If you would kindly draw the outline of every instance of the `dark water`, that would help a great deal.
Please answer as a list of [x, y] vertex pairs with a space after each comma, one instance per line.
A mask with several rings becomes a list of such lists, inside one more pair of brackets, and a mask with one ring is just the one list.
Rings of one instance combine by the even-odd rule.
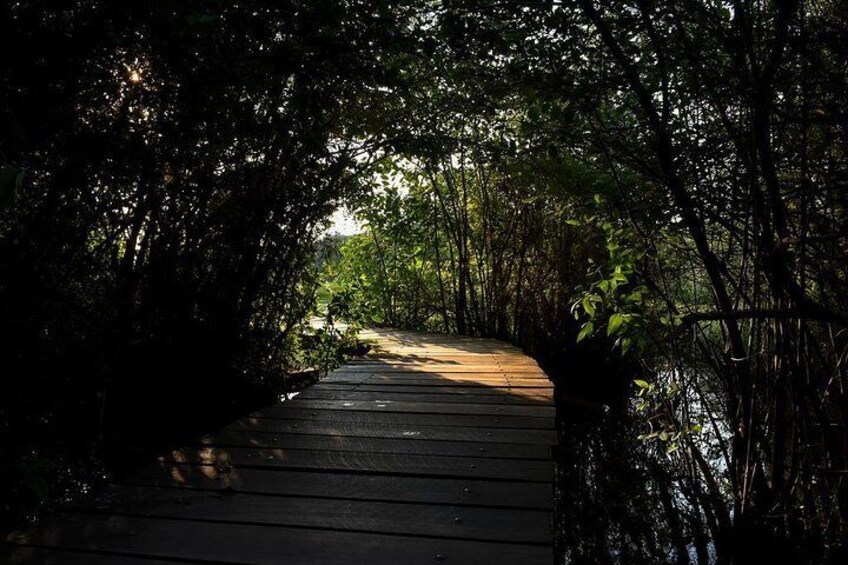
[[[672, 494], [673, 486], [651, 460], [643, 442], [638, 440], [641, 423], [630, 418], [629, 409], [633, 376], [639, 369], [610, 354], [609, 349], [603, 345], [585, 344], [575, 348], [574, 341], [535, 336], [522, 344], [525, 352], [536, 359], [555, 384], [559, 443], [555, 451], [556, 470], [555, 491], [555, 553], [558, 565], [631, 565], [699, 562], [689, 547], [680, 542], [679, 527], [676, 544], [664, 504]], [[676, 558], [678, 553], [684, 554], [685, 560]]]
[[[555, 492], [556, 553], [561, 564], [639, 564], [699, 562], [691, 544], [684, 545], [673, 537], [663, 499], [671, 497], [668, 484], [659, 484], [657, 480], [659, 471], [653, 468], [636, 438], [638, 433], [626, 415], [603, 405], [569, 399], [560, 399], [558, 403], [558, 429], [560, 441], [555, 457], [557, 465]], [[685, 552], [688, 561], [678, 558], [678, 552]]]

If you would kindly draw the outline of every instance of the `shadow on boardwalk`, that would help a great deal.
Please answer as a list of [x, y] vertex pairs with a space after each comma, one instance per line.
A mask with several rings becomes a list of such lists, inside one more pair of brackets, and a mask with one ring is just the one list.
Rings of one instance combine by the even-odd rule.
[[514, 347], [492, 340], [383, 331], [369, 333], [379, 346], [369, 358], [349, 363], [295, 398], [236, 421], [192, 447], [174, 451], [136, 475], [69, 510], [48, 528], [11, 536], [8, 554], [13, 563], [65, 563], [149, 565], [170, 560], [243, 564], [426, 563], [546, 564], [553, 562], [551, 522], [553, 467], [550, 447], [556, 443], [552, 385], [535, 363]]

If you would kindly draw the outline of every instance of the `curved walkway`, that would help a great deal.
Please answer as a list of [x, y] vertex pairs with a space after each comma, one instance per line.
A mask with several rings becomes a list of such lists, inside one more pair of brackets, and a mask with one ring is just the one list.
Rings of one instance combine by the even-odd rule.
[[444, 563], [499, 565], [552, 564], [551, 513], [553, 468], [549, 447], [556, 443], [552, 385], [536, 363], [512, 346], [493, 340], [393, 331], [368, 331], [362, 336], [378, 344], [367, 358], [350, 362], [292, 399], [232, 423], [199, 448], [180, 450], [86, 504], [68, 511], [50, 527], [13, 537], [1, 558], [15, 564], [112, 565], [163, 565], [167, 563], [199, 563], [269, 565], [402, 565]]

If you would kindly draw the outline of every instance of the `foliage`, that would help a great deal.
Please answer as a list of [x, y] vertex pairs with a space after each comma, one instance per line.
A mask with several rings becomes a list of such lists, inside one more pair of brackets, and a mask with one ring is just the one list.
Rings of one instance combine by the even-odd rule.
[[[615, 525], [595, 515], [578, 529], [585, 537], [563, 555], [592, 562], [746, 562], [777, 557], [806, 563], [839, 562], [848, 544], [846, 391], [848, 301], [845, 92], [848, 88], [846, 9], [832, 0], [763, 2], [647, 1], [504, 2], [491, 0], [376, 2], [353, 0], [222, 3], [161, 0], [146, 5], [43, 1], [2, 6], [0, 96], [3, 123], [0, 159], [0, 349], [8, 370], [0, 403], [2, 459], [34, 462], [24, 472], [4, 466], [3, 475], [32, 476], [29, 491], [44, 493], [41, 479], [95, 451], [157, 434], [133, 425], [154, 406], [161, 434], [186, 425], [191, 404], [227, 408], [222, 391], [270, 379], [304, 359], [302, 328], [319, 284], [331, 318], [505, 338], [536, 354], [557, 378], [559, 399], [574, 396], [610, 407], [602, 427], [626, 434], [608, 441], [590, 435], [573, 441], [584, 467], [568, 467], [586, 488], [610, 494], [623, 508]], [[356, 211], [365, 231], [312, 255], [324, 219], [342, 199]], [[332, 333], [318, 334], [312, 362], [324, 364]]]
[[[405, 82], [380, 101], [386, 131], [394, 130], [395, 165], [407, 178], [410, 199], [434, 203], [424, 218], [364, 204], [362, 214], [389, 214], [392, 223], [431, 233], [423, 253], [398, 239], [406, 266], [392, 264], [392, 272], [412, 274], [419, 257], [429, 257], [437, 277], [423, 295], [393, 294], [395, 286], [374, 284], [367, 291], [378, 302], [391, 294], [394, 313], [380, 319], [415, 326], [424, 322], [411, 311], [433, 311], [446, 331], [502, 337], [518, 342], [563, 370], [567, 357], [609, 346], [622, 371], [605, 383], [562, 370], [558, 384], [608, 402], [642, 441], [634, 461], [675, 496], [655, 499], [670, 535], [666, 552], [680, 563], [716, 557], [721, 563], [740, 563], [772, 554], [802, 562], [839, 561], [847, 542], [845, 401], [848, 271], [845, 261], [845, 121], [841, 94], [847, 85], [844, 7], [835, 2], [594, 2], [512, 3], [463, 0], [435, 5], [420, 30], [420, 45], [432, 46], [426, 65], [407, 60]], [[344, 267], [336, 280], [344, 280], [347, 272], [370, 272], [386, 253], [374, 246]], [[369, 219], [377, 239], [391, 241], [394, 232]], [[646, 485], [635, 496], [658, 493]]]
[[[78, 483], [101, 479], [103, 460], [110, 471], [133, 465], [147, 449], [204, 431], [258, 401], [257, 392], [272, 388], [301, 361], [299, 332], [314, 303], [313, 242], [341, 197], [357, 192], [362, 139], [346, 139], [343, 132], [357, 130], [371, 90], [391, 79], [392, 51], [404, 48], [386, 40], [401, 33], [407, 13], [379, 2], [250, 1], [231, 6], [214, 0], [133, 2], [39, 0], [3, 3], [0, 9], [0, 149], [0, 353], [4, 374], [0, 396], [0, 500], [11, 491], [32, 493], [32, 499], [8, 509], [27, 513], [50, 487], [50, 501], [80, 491]], [[14, 461], [51, 461], [21, 470]]]

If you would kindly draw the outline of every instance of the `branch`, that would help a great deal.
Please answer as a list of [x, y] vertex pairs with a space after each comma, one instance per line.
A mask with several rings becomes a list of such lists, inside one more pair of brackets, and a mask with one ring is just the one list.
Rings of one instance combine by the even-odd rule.
[[781, 309], [749, 309], [725, 312], [698, 312], [688, 314], [682, 317], [681, 323], [672, 334], [672, 340], [676, 338], [691, 326], [700, 321], [718, 321], [752, 319], [762, 320], [767, 319], [790, 319], [848, 323], [848, 312], [825, 310], [804, 311]]

